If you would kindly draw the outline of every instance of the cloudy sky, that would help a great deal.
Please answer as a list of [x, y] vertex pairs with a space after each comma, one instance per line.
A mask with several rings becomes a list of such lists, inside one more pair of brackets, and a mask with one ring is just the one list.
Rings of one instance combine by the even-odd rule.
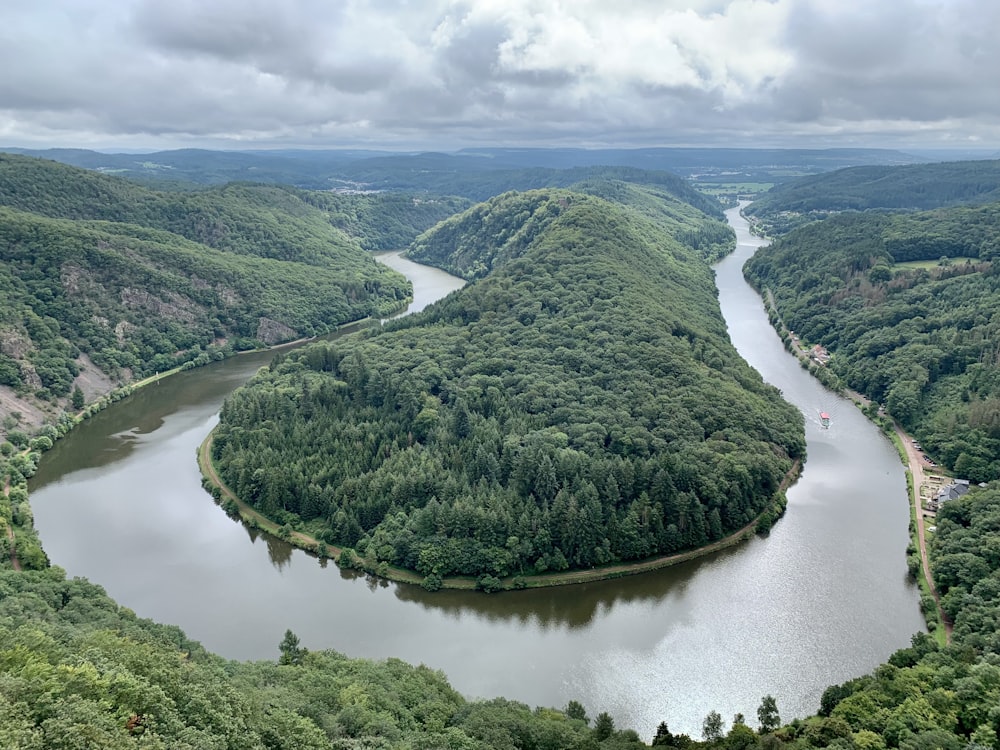
[[850, 146], [1000, 148], [1000, 2], [993, 0], [124, 0], [0, 0], [0, 145], [145, 148], [287, 146], [449, 149], [477, 145], [637, 145]]

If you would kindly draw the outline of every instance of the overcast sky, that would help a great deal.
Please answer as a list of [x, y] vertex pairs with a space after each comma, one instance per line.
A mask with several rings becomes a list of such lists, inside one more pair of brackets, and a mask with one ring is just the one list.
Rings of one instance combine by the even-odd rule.
[[453, 149], [473, 145], [710, 145], [1000, 148], [1000, 2], [993, 0], [337, 0], [0, 0], [0, 145], [145, 148], [287, 146]]

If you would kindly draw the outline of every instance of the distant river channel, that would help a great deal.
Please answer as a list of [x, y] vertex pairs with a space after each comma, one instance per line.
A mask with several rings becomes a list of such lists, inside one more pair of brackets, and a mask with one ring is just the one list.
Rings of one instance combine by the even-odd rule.
[[[851, 403], [831, 394], [803, 371], [769, 325], [759, 297], [744, 282], [740, 268], [760, 244], [735, 209], [726, 214], [739, 239], [736, 252], [715, 266], [721, 306], [737, 350], [805, 414], [809, 457], [800, 481], [788, 492], [788, 512], [767, 537], [655, 573], [593, 584], [490, 595], [449, 591], [429, 593], [419, 587], [381, 582], [346, 572], [230, 520], [201, 487], [195, 450], [215, 424], [224, 398], [270, 360], [271, 353], [245, 355], [179, 374], [142, 390], [89, 420], [47, 452], [30, 489], [36, 524], [53, 563], [105, 587], [118, 602], [144, 617], [178, 625], [212, 651], [233, 659], [276, 659], [284, 631], [290, 627], [309, 649], [335, 649], [352, 657], [397, 658], [442, 670], [455, 688], [472, 698], [503, 696], [530, 704], [562, 707], [575, 698], [593, 715], [603, 710], [650, 741], [659, 722], [699, 738], [704, 715], [717, 709], [727, 722], [739, 711], [753, 724], [762, 695], [774, 694], [783, 720], [816, 712], [824, 687], [868, 672], [923, 628], [916, 589], [906, 578], [908, 507], [903, 469], [892, 447]], [[417, 308], [461, 286], [461, 280], [389, 254], [381, 259], [413, 279]], [[820, 410], [833, 417], [829, 430], [819, 425]]]

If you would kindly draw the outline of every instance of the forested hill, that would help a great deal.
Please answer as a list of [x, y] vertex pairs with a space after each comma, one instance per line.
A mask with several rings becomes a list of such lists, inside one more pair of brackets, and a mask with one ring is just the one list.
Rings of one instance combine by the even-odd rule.
[[930, 456], [962, 477], [978, 481], [1000, 479], [1000, 275], [996, 266], [1000, 251], [1000, 202], [983, 206], [954, 208], [902, 215], [848, 214], [809, 224], [762, 249], [746, 264], [746, 275], [756, 287], [772, 291], [781, 317], [805, 342], [822, 344], [834, 354], [828, 367], [849, 385], [882, 404], [917, 437]]
[[[567, 186], [536, 182], [529, 184], [522, 180], [544, 168], [548, 173], [575, 168], [613, 166], [669, 172], [695, 180], [712, 174], [738, 183], [787, 181], [790, 175], [812, 174], [862, 164], [908, 164], [926, 162], [926, 158], [886, 149], [640, 148], [585, 149], [579, 148], [502, 148], [476, 147], [452, 153], [383, 152], [367, 150], [318, 150], [222, 151], [183, 149], [140, 154], [111, 154], [79, 149], [5, 150], [126, 176], [150, 184], [173, 186], [184, 183], [213, 184], [241, 181], [292, 185], [316, 190], [347, 189], [411, 190], [472, 195], [481, 200], [512, 189]], [[487, 173], [496, 173], [496, 180]]]
[[[227, 483], [266, 515], [311, 529], [328, 542], [353, 546], [371, 558], [419, 571], [430, 588], [451, 574], [479, 576], [483, 587], [496, 586], [500, 577], [631, 560], [703, 545], [747, 524], [773, 503], [780, 481], [804, 449], [802, 416], [741, 360], [727, 338], [708, 264], [645, 218], [597, 197], [558, 192], [506, 197], [514, 230], [519, 220], [537, 226], [519, 256], [494, 267], [492, 273], [423, 312], [358, 337], [306, 347], [279, 359], [226, 401], [214, 442], [214, 457]], [[544, 204], [549, 217], [542, 223], [523, 207]]]
[[462, 199], [403, 195], [338, 195], [305, 191], [285, 186], [234, 183], [208, 188], [166, 192], [152, 190], [120, 178], [44, 160], [0, 153], [0, 204], [52, 218], [112, 221], [168, 231], [209, 247], [230, 252], [321, 265], [332, 265], [354, 274], [373, 265], [357, 249], [393, 249], [407, 246], [419, 232], [469, 205]]
[[[390, 232], [352, 237], [332, 224], [353, 222], [362, 234], [373, 222], [359, 218], [357, 195], [334, 216], [329, 198], [319, 197], [313, 206], [290, 191], [267, 186], [236, 185], [189, 193], [158, 193], [112, 177], [37, 159], [0, 154], [0, 390], [0, 417], [20, 412], [25, 424], [4, 424], [3, 429], [28, 429], [44, 420], [54, 421], [63, 409], [79, 409], [79, 397], [95, 398], [119, 382], [191, 361], [200, 362], [232, 350], [323, 333], [342, 323], [394, 310], [411, 292], [405, 278], [381, 265], [362, 249], [363, 240], [376, 245], [390, 235], [409, 239], [458, 205], [448, 201], [399, 212]], [[78, 387], [77, 401], [69, 400]]]
[[[560, 212], [572, 192], [539, 190], [498, 196], [443, 222], [417, 238], [407, 253], [408, 257], [419, 262], [439, 267], [468, 280], [480, 278], [502, 263], [521, 255]], [[675, 194], [655, 185], [643, 185], [616, 180], [594, 179], [573, 185], [572, 191], [602, 197], [651, 220], [659, 231], [698, 251], [707, 261], [715, 260], [730, 252], [734, 244], [733, 233], [727, 224], [678, 198]]]
[[806, 177], [778, 185], [753, 202], [750, 211], [762, 223], [764, 230], [772, 236], [804, 223], [836, 212], [876, 210], [899, 211], [925, 210], [963, 204], [983, 204], [1000, 200], [1000, 161], [990, 160], [895, 166], [858, 166]]

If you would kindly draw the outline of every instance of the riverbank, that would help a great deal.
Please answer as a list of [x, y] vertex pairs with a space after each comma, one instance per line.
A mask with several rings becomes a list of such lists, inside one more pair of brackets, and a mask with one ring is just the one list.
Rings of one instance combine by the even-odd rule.
[[785, 324], [778, 311], [771, 290], [758, 290], [765, 303], [769, 319], [788, 350], [798, 358], [800, 364], [828, 388], [849, 398], [894, 444], [902, 464], [906, 467], [907, 492], [910, 509], [910, 530], [911, 542], [907, 554], [917, 554], [919, 558], [919, 570], [909, 569], [921, 589], [922, 598], [921, 607], [928, 628], [942, 646], [950, 643], [953, 626], [941, 607], [940, 596], [934, 582], [927, 549], [926, 515], [921, 502], [922, 493], [931, 486], [924, 471], [923, 456], [916, 449], [914, 439], [889, 415], [875, 405], [864, 395], [845, 387], [835, 375], [826, 369], [825, 363], [817, 362], [812, 350], [805, 346]]
[[[49, 562], [33, 524], [33, 513], [28, 495], [27, 481], [34, 476], [45, 453], [53, 448], [55, 444], [83, 423], [112, 405], [146, 388], [178, 374], [220, 361], [246, 355], [277, 352], [328, 336], [360, 328], [376, 320], [370, 316], [361, 319], [340, 324], [335, 330], [317, 337], [304, 338], [260, 348], [227, 352], [217, 349], [216, 356], [206, 357], [204, 361], [192, 360], [176, 367], [114, 388], [84, 406], [74, 413], [63, 411], [57, 422], [40, 425], [35, 435], [12, 447], [8, 445], [0, 456], [0, 479], [5, 485], [3, 495], [9, 504], [12, 491], [16, 489], [19, 496], [15, 503], [20, 509], [11, 508], [10, 518], [0, 518], [7, 531], [0, 530], [0, 539], [6, 536], [6, 544], [11, 548], [10, 563], [15, 570], [45, 568]], [[400, 307], [404, 310], [410, 301], [404, 300]], [[18, 517], [26, 520], [15, 524]]]
[[[439, 589], [496, 591], [551, 587], [608, 580], [659, 570], [739, 544], [759, 532], [764, 517], [780, 518], [785, 508], [785, 491], [798, 479], [802, 464], [797, 460], [784, 478], [769, 507], [748, 524], [730, 535], [700, 548], [630, 563], [622, 563], [582, 570], [491, 578], [491, 585], [485, 588], [480, 580], [469, 577], [441, 577]], [[303, 532], [284, 528], [236, 496], [218, 474], [211, 457], [214, 429], [198, 447], [198, 462], [205, 488], [228, 513], [253, 528], [262, 530], [312, 554], [335, 561], [340, 568], [357, 569], [386, 580], [426, 586], [426, 579], [417, 572], [359, 556], [350, 548], [325, 543]]]

